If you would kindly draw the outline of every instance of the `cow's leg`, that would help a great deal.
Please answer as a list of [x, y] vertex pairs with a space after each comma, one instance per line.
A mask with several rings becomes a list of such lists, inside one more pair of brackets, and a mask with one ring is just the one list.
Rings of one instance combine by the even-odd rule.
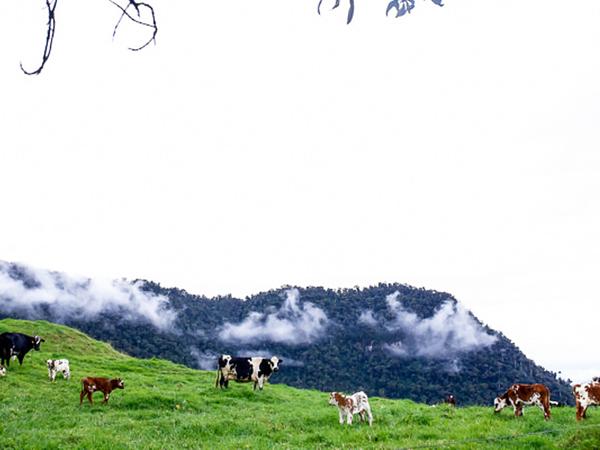
[[363, 422], [365, 421], [365, 411], [363, 410], [362, 409], [359, 413], [360, 421]]
[[24, 358], [25, 355], [23, 354], [19, 354], [17, 357], [19, 361], [19, 364], [22, 365]]
[[518, 417], [522, 415], [522, 411], [523, 405], [519, 402], [511, 402], [514, 410], [514, 414], [517, 418]]
[[63, 371], [63, 377], [68, 380], [70, 380], [70, 371], [65, 371], [67, 370]]
[[351, 411], [348, 411], [347, 414], [347, 423], [348, 425], [352, 425], [353, 417], [353, 415]]
[[544, 414], [544, 418], [545, 420], [549, 420], [550, 418], [550, 408], [549, 401], [547, 400], [543, 401], [539, 401], [538, 405], [543, 412]]
[[107, 404], [108, 401], [110, 396], [110, 393], [106, 393], [105, 391], [104, 396], [103, 404]]
[[584, 405], [578, 402], [577, 404], [576, 411], [576, 418], [578, 421], [586, 418], [586, 416], [587, 404]]
[[87, 396], [90, 404], [93, 405], [92, 392], [88, 391], [88, 392]]
[[83, 388], [80, 394], [80, 406], [82, 405], [83, 399], [86, 393], [85, 388]]
[[260, 377], [258, 380], [258, 385], [260, 390], [263, 390], [264, 384], [264, 377]]
[[366, 408], [365, 408], [367, 413], [369, 426], [372, 426], [372, 423], [373, 419], [371, 410], [369, 405], [368, 404]]
[[345, 419], [343, 411], [340, 408], [339, 411], [339, 421], [340, 425], [343, 425], [344, 423], [344, 419]]

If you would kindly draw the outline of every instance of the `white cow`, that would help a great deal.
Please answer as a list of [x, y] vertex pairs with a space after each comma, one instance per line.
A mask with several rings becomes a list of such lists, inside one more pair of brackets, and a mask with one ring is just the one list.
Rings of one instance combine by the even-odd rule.
[[47, 362], [48, 371], [48, 375], [51, 381], [55, 381], [57, 373], [61, 372], [64, 378], [68, 380], [70, 379], [70, 372], [69, 361], [66, 359], [62, 359], [56, 360], [48, 359]]
[[350, 396], [346, 396], [338, 392], [334, 392], [330, 393], [329, 404], [338, 407], [339, 415], [339, 423], [343, 426], [345, 418], [348, 425], [352, 425], [353, 415], [355, 414], [359, 414], [362, 421], [365, 421], [365, 412], [368, 417], [369, 426], [372, 426], [373, 419], [370, 406], [367, 395], [362, 390]]

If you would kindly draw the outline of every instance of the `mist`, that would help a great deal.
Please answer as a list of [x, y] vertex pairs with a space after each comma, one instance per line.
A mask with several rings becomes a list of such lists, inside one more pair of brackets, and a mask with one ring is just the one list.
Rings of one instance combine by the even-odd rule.
[[262, 341], [280, 343], [291, 345], [312, 343], [323, 335], [328, 323], [328, 317], [324, 311], [310, 302], [300, 302], [300, 292], [296, 289], [288, 289], [286, 293], [286, 298], [279, 310], [268, 314], [257, 312], [251, 312], [242, 322], [235, 324], [228, 322], [223, 326], [218, 335], [221, 340], [227, 342], [240, 342], [245, 343], [249, 342]]
[[371, 310], [363, 311], [359, 317], [358, 321], [374, 327], [381, 326], [391, 333], [400, 333], [403, 338], [390, 343], [384, 344], [383, 348], [393, 355], [401, 357], [411, 355], [430, 358], [445, 358], [463, 352], [467, 352], [491, 346], [497, 341], [497, 337], [488, 333], [459, 302], [445, 301], [430, 318], [421, 318], [416, 314], [405, 309], [399, 300], [400, 292], [396, 292], [386, 297], [387, 308], [393, 319], [376, 318]]
[[31, 320], [48, 319], [49, 314], [53, 320], [64, 322], [70, 319], [89, 319], [94, 318], [105, 312], [115, 312], [125, 319], [133, 321], [146, 321], [162, 330], [171, 329], [177, 314], [168, 309], [168, 301], [166, 297], [143, 291], [143, 281], [132, 282], [125, 280], [106, 280], [72, 276], [62, 273], [15, 264], [0, 261], [0, 296], [2, 312], [20, 314]]

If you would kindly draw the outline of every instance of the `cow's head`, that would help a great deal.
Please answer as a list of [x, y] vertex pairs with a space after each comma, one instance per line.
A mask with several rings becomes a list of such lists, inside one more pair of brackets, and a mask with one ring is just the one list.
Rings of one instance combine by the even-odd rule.
[[283, 361], [283, 359], [279, 359], [278, 357], [274, 356], [270, 359], [270, 364], [273, 371], [274, 372], [278, 371], [279, 369], [279, 363], [280, 365]]
[[494, 403], [494, 412], [497, 413], [501, 411], [503, 409], [508, 406], [508, 403], [507, 398], [504, 394], [503, 396], [497, 397], [495, 398]]
[[5, 376], [6, 374], [6, 368], [4, 366], [0, 366], [0, 376]]
[[339, 401], [338, 401], [340, 394], [336, 392], [331, 392], [329, 398], [329, 402], [328, 400], [329, 405], [337, 406], [339, 405]]
[[55, 361], [51, 359], [48, 359], [47, 361], [47, 365], [48, 369], [53, 369], [55, 364]]
[[40, 344], [41, 342], [45, 342], [45, 340], [41, 338], [42, 337], [35, 335], [32, 339], [33, 350], [39, 351], [40, 349]]
[[114, 388], [124, 389], [124, 381], [120, 378], [118, 378], [114, 380], [115, 382]]

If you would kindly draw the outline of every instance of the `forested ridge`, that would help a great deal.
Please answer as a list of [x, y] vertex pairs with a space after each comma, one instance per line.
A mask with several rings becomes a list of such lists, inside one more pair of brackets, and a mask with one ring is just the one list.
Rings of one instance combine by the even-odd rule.
[[[164, 287], [155, 282], [138, 281], [144, 291], [166, 298], [165, 312], [176, 313], [169, 328], [160, 328], [113, 308], [91, 317], [57, 311], [54, 305], [42, 303], [35, 308], [22, 311], [14, 307], [9, 311], [0, 303], [0, 317], [44, 319], [75, 327], [97, 339], [110, 342], [115, 348], [137, 357], [161, 357], [196, 368], [215, 369], [218, 354], [279, 356], [284, 359], [281, 369], [270, 381], [298, 387], [352, 392], [362, 390], [372, 395], [394, 398], [407, 398], [426, 403], [438, 402], [451, 393], [463, 404], [488, 404], [513, 383], [544, 383], [550, 387], [553, 399], [572, 404], [569, 384], [527, 358], [507, 337], [481, 323], [449, 294], [395, 283], [361, 288], [332, 290], [320, 287], [294, 288], [288, 286], [240, 299], [229, 296], [210, 298], [190, 294], [184, 290]], [[25, 276], [17, 271], [12, 276]]]

